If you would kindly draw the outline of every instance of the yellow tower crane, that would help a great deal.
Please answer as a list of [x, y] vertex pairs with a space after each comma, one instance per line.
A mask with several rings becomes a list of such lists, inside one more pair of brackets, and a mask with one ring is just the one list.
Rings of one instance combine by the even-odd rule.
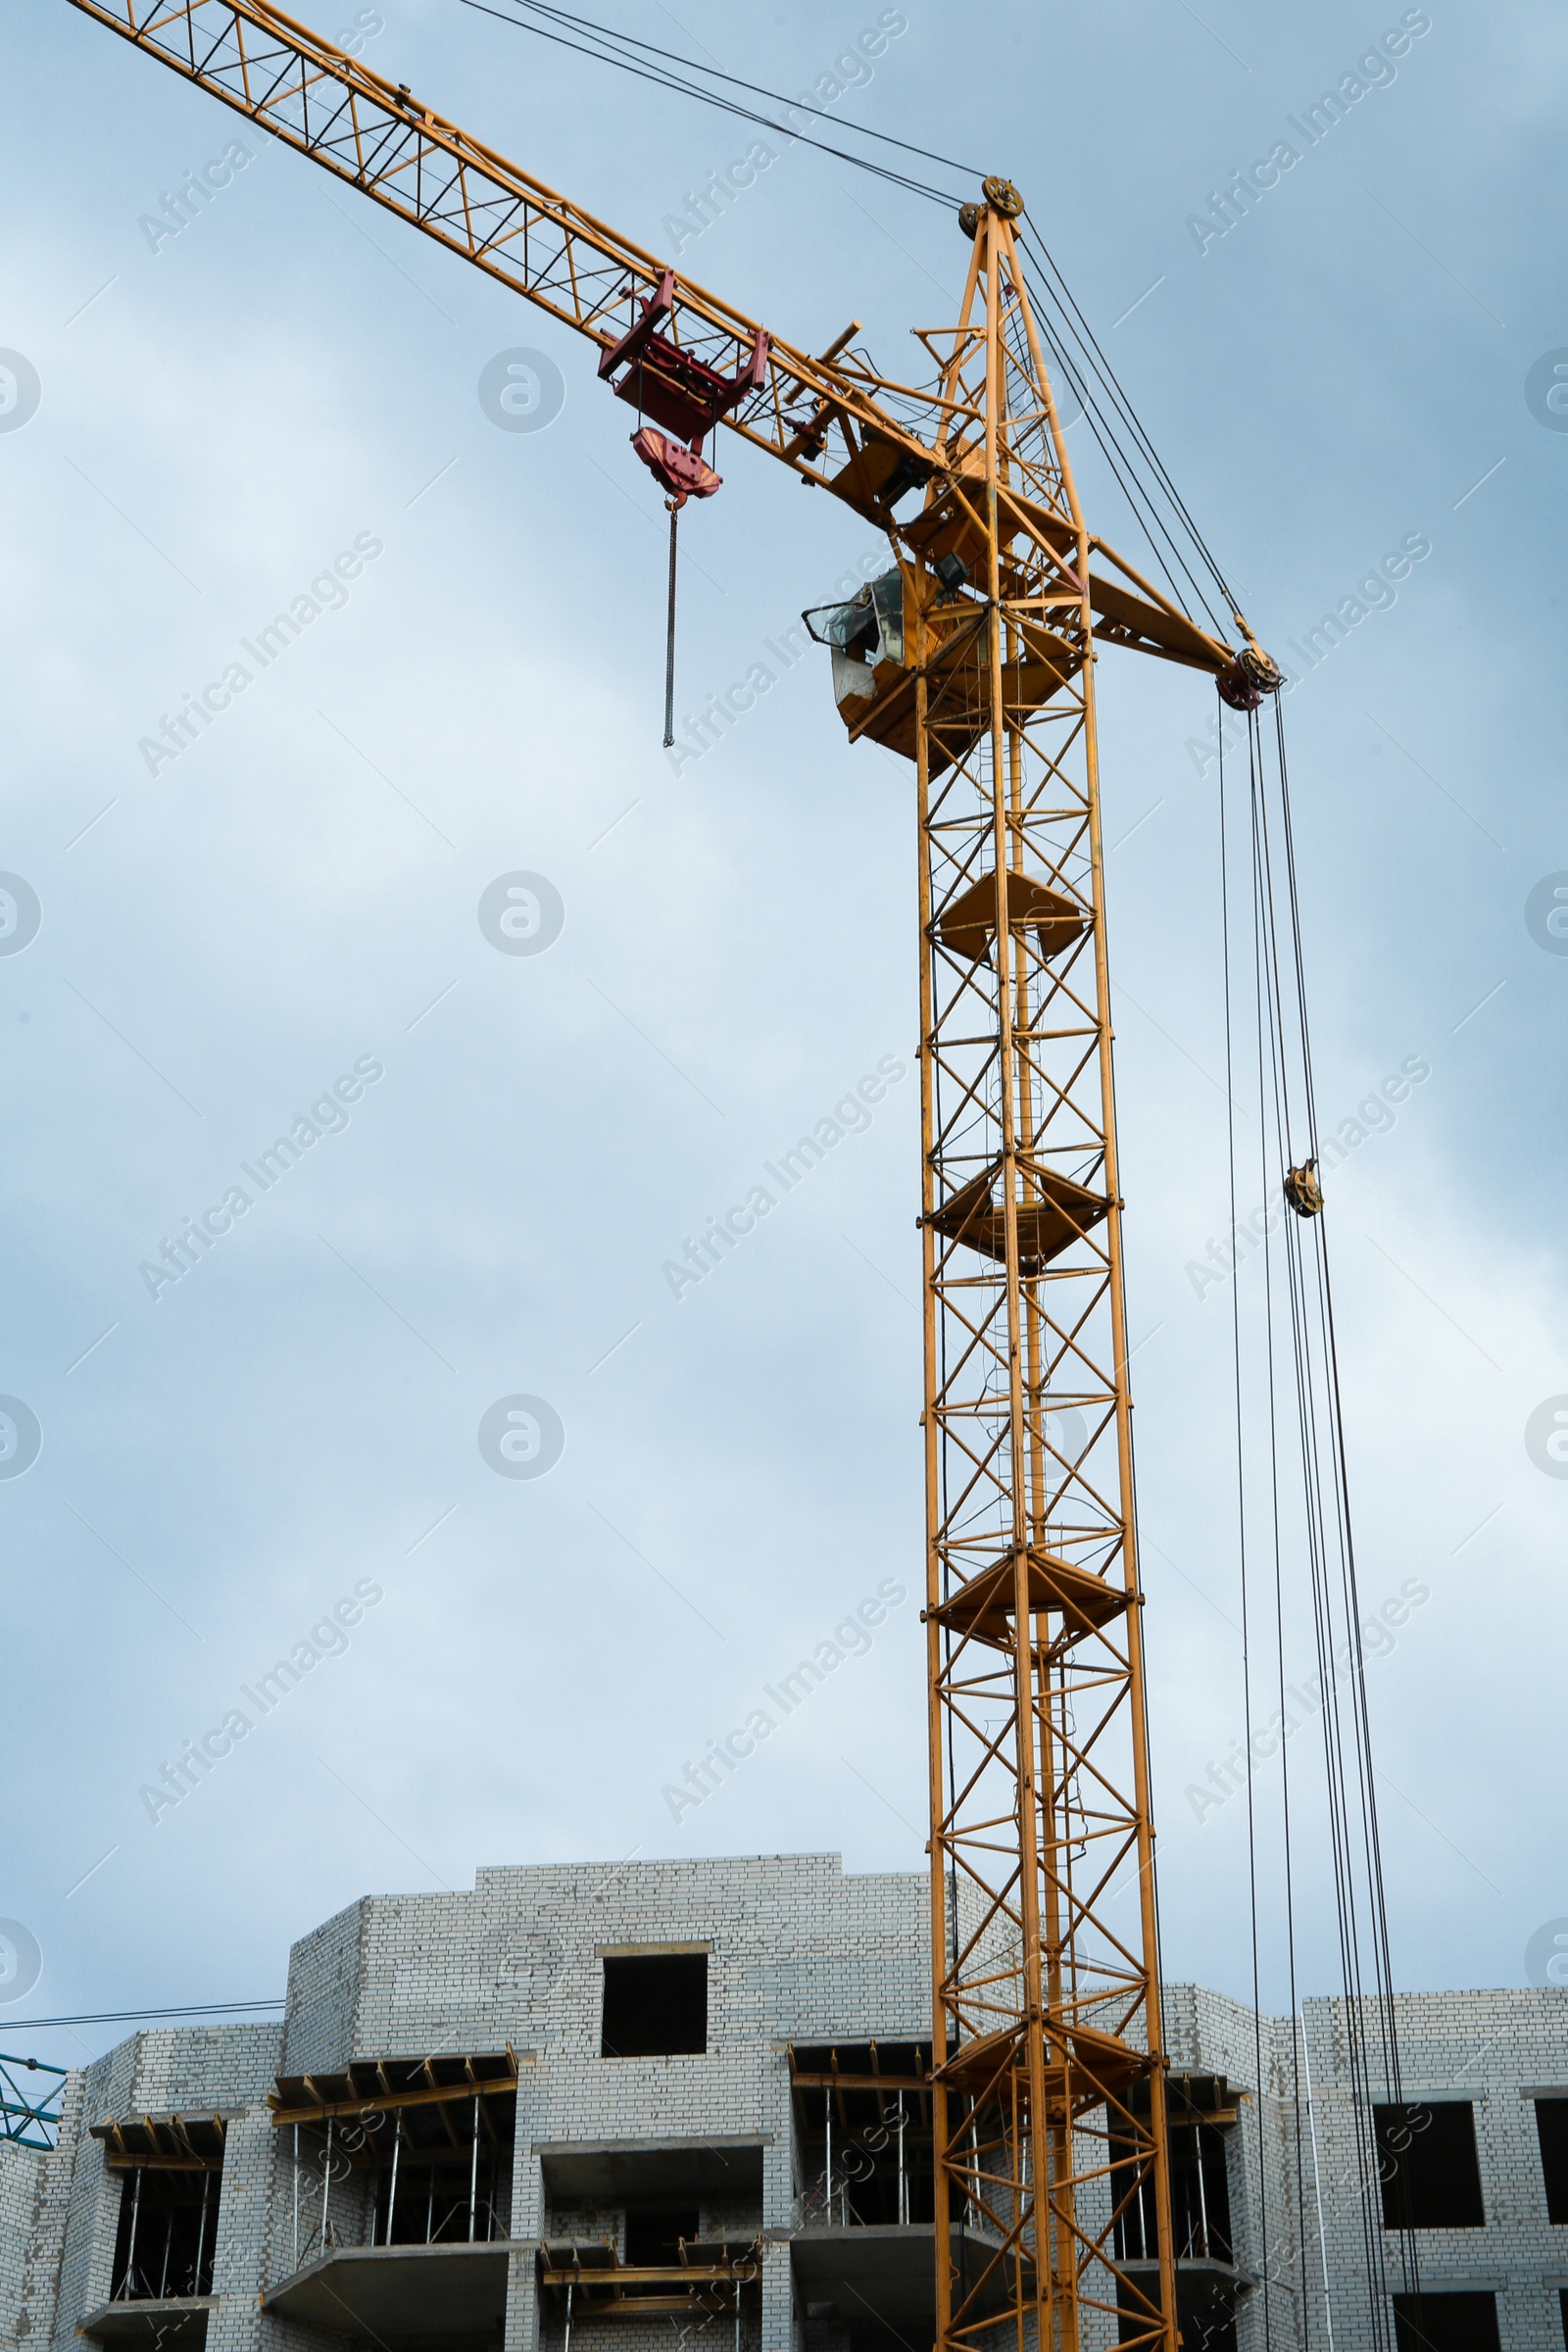
[[1124, 646], [1210, 673], [1227, 703], [1250, 710], [1280, 678], [1237, 614], [1238, 647], [1202, 629], [1090, 530], [1080, 506], [1018, 250], [1023, 200], [1000, 177], [958, 216], [971, 249], [958, 319], [919, 334], [933, 370], [920, 386], [882, 375], [845, 335], [818, 357], [792, 347], [264, 0], [72, 0], [85, 14], [592, 341], [601, 376], [639, 416], [633, 446], [665, 490], [673, 514], [720, 485], [703, 450], [719, 426], [793, 468], [887, 535], [889, 567], [852, 602], [807, 615], [832, 653], [835, 696], [853, 741], [867, 737], [909, 761], [918, 837], [922, 1239], [937, 2342], [941, 2352], [1076, 2352], [1088, 2342], [1175, 2351], [1177, 2341], [1120, 1223], [1094, 684], [1099, 647]]

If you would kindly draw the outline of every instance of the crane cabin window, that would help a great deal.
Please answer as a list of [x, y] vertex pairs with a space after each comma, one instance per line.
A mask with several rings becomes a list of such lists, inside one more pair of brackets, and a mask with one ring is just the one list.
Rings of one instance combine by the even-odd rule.
[[604, 1956], [601, 2056], [612, 2058], [706, 2054], [708, 2047], [708, 1955], [705, 1950]]

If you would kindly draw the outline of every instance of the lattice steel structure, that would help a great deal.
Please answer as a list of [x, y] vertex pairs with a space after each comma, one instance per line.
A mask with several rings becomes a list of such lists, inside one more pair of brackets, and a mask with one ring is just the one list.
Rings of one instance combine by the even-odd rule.
[[[937, 2108], [939, 2238], [978, 2240], [939, 2272], [939, 2342], [956, 2347], [1013, 2342], [1077, 2352], [1089, 2310], [1108, 2315], [1099, 2340], [1173, 2348], [1176, 2341], [1131, 1445], [1094, 698], [1090, 549], [1004, 201], [978, 218], [964, 302], [944, 373], [944, 439], [964, 438], [974, 455], [960, 554], [982, 595], [927, 611], [916, 749], [921, 856], [926, 1423], [934, 1989], [938, 2045], [949, 2047]], [[1152, 2188], [1159, 2262], [1135, 2272], [1117, 2258], [1119, 2213]]]
[[23, 2058], [0, 2054], [0, 2137], [30, 2148], [53, 2149], [58, 2135], [68, 2072], [30, 2057]]
[[[828, 621], [838, 702], [849, 726], [911, 761], [920, 839], [920, 974], [938, 2333], [943, 2352], [1075, 2352], [1092, 2337], [1173, 2352], [1176, 2344], [1115, 1140], [1093, 682], [1096, 645], [1123, 645], [1209, 672], [1245, 708], [1277, 676], [1249, 637], [1241, 653], [1197, 625], [1085, 527], [1013, 240], [1022, 203], [1002, 179], [959, 216], [972, 249], [960, 320], [921, 334], [934, 373], [914, 386], [886, 377], [844, 333], [819, 357], [790, 346], [264, 0], [72, 0], [72, 4], [379, 205], [590, 338], [613, 393], [698, 452], [719, 425], [785, 464], [888, 534], [890, 571]], [[1121, 2258], [1118, 2217], [1135, 2205], [1158, 2216], [1159, 2259]]]

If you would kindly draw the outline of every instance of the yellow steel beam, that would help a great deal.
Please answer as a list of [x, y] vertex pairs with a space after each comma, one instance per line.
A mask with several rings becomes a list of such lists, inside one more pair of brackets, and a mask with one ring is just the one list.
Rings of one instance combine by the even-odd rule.
[[352, 2096], [330, 2101], [324, 2099], [309, 2105], [285, 2106], [275, 2093], [268, 2095], [273, 2126], [322, 2122], [330, 2118], [349, 2117], [450, 2102], [468, 2105], [477, 2087], [481, 2095], [511, 2095], [516, 2088], [514, 2077], [504, 2077], [474, 2084], [461, 2083], [394, 2092], [368, 2097]]

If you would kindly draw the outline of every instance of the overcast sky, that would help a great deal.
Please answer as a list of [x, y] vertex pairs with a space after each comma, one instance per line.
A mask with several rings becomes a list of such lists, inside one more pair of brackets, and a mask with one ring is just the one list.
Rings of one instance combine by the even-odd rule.
[[[20, 0], [3, 36], [7, 231], [0, 272], [4, 834], [10, 927], [0, 941], [6, 1178], [0, 1390], [25, 1406], [1, 1494], [8, 1642], [3, 1914], [38, 1939], [43, 1974], [0, 2018], [0, 2046], [24, 2015], [275, 1994], [290, 1941], [360, 1892], [470, 1885], [475, 1864], [830, 1847], [855, 1871], [924, 1867], [914, 831], [909, 772], [845, 739], [815, 652], [678, 778], [661, 752], [664, 520], [585, 344], [300, 161], [260, 147], [176, 237], [144, 224], [245, 126], [59, 0]], [[1015, 179], [1264, 641], [1282, 653], [1412, 538], [1431, 547], [1288, 704], [1320, 1109], [1335, 1126], [1411, 1060], [1430, 1069], [1333, 1179], [1331, 1212], [1363, 1594], [1374, 1609], [1413, 1579], [1425, 1593], [1370, 1667], [1396, 1978], [1407, 1986], [1523, 1984], [1530, 1936], [1568, 1909], [1559, 1728], [1568, 1487], [1526, 1448], [1530, 1416], [1568, 1388], [1562, 1215], [1564, 955], [1531, 892], [1568, 865], [1561, 760], [1563, 427], [1545, 397], [1568, 342], [1557, 177], [1568, 27], [1554, 9], [1094, 5], [953, 12], [908, 0], [906, 25], [838, 111]], [[1166, 1971], [1245, 1993], [1243, 1804], [1192, 1800], [1243, 1728], [1228, 1451], [1226, 1293], [1192, 1276], [1226, 1218], [1215, 776], [1193, 752], [1214, 706], [1200, 677], [1109, 655], [1100, 667], [1111, 933]], [[745, 152], [753, 132], [443, 0], [348, 1], [321, 30], [659, 253], [690, 189]], [[952, 320], [965, 253], [952, 217], [797, 147], [680, 253], [689, 274], [813, 349], [858, 318], [881, 366], [913, 372], [909, 328]], [[732, 443], [723, 493], [686, 518], [678, 710], [696, 710], [873, 549], [865, 525]], [[616, 0], [615, 22], [793, 92], [811, 83], [881, 11]], [[674, 1821], [663, 1788], [886, 1579], [910, 1595], [722, 1790]], [[661, 1268], [878, 1064], [908, 1074], [712, 1276], [675, 1298]], [[1422, 21], [1396, 65], [1222, 237], [1190, 225], [1386, 32]], [[150, 763], [137, 745], [318, 581], [319, 614], [179, 759]], [[565, 407], [543, 430], [501, 430], [480, 396], [487, 365], [521, 348], [561, 370]], [[543, 1398], [547, 1476], [500, 1476], [479, 1446], [481, 1417], [514, 1396]], [[138, 1790], [236, 1706], [256, 1729], [156, 1823]], [[352, 1625], [264, 1719], [240, 1694], [343, 1603]], [[517, 872], [545, 877], [539, 952], [506, 953], [485, 892]], [[252, 1203], [176, 1283], [138, 1270], [237, 1186]], [[267, 1191], [241, 1170], [303, 1117], [322, 1132]], [[1336, 1987], [1322, 1908], [1303, 1933], [1302, 1990]], [[38, 2036], [63, 2061], [116, 2034]]]

